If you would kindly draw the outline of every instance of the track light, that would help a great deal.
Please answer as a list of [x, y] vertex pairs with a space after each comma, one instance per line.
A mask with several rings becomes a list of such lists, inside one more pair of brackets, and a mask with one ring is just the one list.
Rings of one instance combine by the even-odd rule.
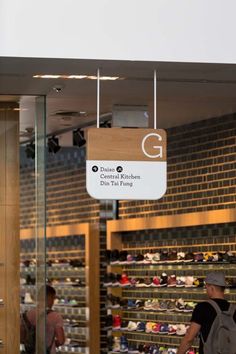
[[52, 137], [48, 139], [48, 149], [49, 153], [53, 153], [56, 154], [61, 148], [61, 146], [59, 144], [59, 139], [57, 137], [53, 136]]
[[25, 148], [26, 157], [28, 158], [35, 159], [35, 144], [32, 142], [28, 143], [30, 144], [26, 144], [26, 150]]
[[86, 140], [84, 138], [84, 132], [80, 129], [75, 129], [77, 130], [73, 130], [73, 146], [76, 146], [81, 147], [86, 144]]

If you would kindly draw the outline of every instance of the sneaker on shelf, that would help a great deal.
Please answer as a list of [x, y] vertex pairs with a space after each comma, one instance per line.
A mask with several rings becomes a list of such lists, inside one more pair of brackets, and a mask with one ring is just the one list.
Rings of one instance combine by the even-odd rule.
[[177, 353], [177, 349], [175, 348], [168, 348], [168, 352], [166, 353], [171, 354], [176, 354]]
[[132, 299], [128, 299], [127, 305], [127, 309], [136, 309], [136, 301]]
[[145, 283], [143, 278], [136, 278], [136, 282], [135, 287], [139, 288], [140, 287], [145, 287]]
[[136, 331], [137, 327], [137, 323], [133, 321], [129, 321], [127, 329], [129, 331]]
[[184, 262], [185, 260], [185, 252], [177, 252], [177, 262]]
[[118, 337], [114, 337], [114, 342], [112, 350], [113, 352], [117, 352], [120, 353], [120, 338]]
[[149, 344], [145, 344], [143, 347], [143, 353], [146, 353], [144, 354], [149, 353], [151, 345]]
[[167, 301], [163, 300], [159, 302], [159, 310], [158, 311], [162, 312], [165, 311], [163, 312], [167, 311], [168, 307], [168, 305]]
[[128, 342], [126, 337], [125, 336], [121, 336], [120, 339], [120, 353], [127, 353], [128, 351]]
[[130, 285], [131, 287], [135, 287], [136, 285], [137, 279], [135, 278], [131, 278], [130, 281]]
[[148, 322], [146, 323], [145, 332], [147, 333], [151, 333], [152, 331], [152, 327], [157, 323], [153, 322]]
[[169, 258], [168, 251], [164, 250], [162, 252], [161, 250], [160, 257], [160, 262], [164, 262], [164, 263], [168, 262]]
[[204, 254], [204, 262], [212, 262], [213, 260], [213, 253], [211, 252], [207, 252], [205, 253]]
[[167, 310], [168, 312], [172, 312], [175, 311], [176, 305], [175, 300], [171, 300], [167, 301]]
[[143, 309], [144, 305], [144, 301], [142, 300], [137, 299], [135, 302], [135, 306], [136, 310], [140, 310]]
[[185, 277], [181, 276], [179, 277], [177, 277], [176, 280], [176, 287], [185, 287]]
[[111, 314], [106, 316], [105, 321], [104, 330], [107, 330], [112, 329], [113, 321], [113, 317]]
[[139, 332], [144, 332], [146, 328], [146, 326], [144, 322], [138, 322], [137, 325], [136, 331]]
[[107, 295], [106, 304], [106, 308], [109, 309], [113, 309], [120, 308], [120, 298], [115, 296], [111, 294], [109, 294]]
[[203, 262], [204, 258], [204, 257], [203, 253], [197, 253], [195, 254], [194, 255], [194, 262]]
[[183, 324], [177, 324], [176, 327], [176, 334], [180, 336], [181, 336], [185, 335], [187, 330], [187, 326]]
[[160, 348], [156, 345], [152, 344], [151, 345], [149, 349], [149, 354], [160, 354], [159, 349]]
[[33, 304], [33, 300], [30, 293], [28, 292], [26, 292], [24, 298], [24, 303], [27, 304]]
[[121, 319], [120, 315], [115, 315], [113, 316], [113, 320], [112, 329], [115, 330], [120, 330], [121, 326]]
[[152, 309], [152, 300], [147, 300], [144, 302], [144, 307], [142, 308], [146, 311], [151, 311]]
[[135, 258], [136, 262], [136, 263], [141, 264], [142, 264], [144, 260], [144, 256], [142, 254], [138, 254], [138, 256], [137, 254]]
[[160, 280], [160, 287], [164, 287], [167, 286], [167, 282], [168, 278], [167, 274], [163, 272], [161, 275]]
[[126, 299], [120, 299], [119, 304], [120, 302], [120, 306], [122, 309], [126, 309], [127, 308], [128, 300]]
[[154, 276], [152, 280], [152, 285], [150, 286], [155, 287], [160, 287], [160, 278], [158, 276]]
[[167, 285], [167, 287], [176, 287], [176, 278], [175, 274], [168, 276]]
[[175, 310], [178, 312], [184, 312], [186, 304], [182, 298], [180, 298], [176, 301], [175, 306]]
[[185, 260], [183, 261], [188, 262], [192, 262], [194, 259], [194, 254], [191, 252], [189, 252], [185, 254]]
[[154, 299], [153, 298], [151, 307], [152, 311], [159, 311], [160, 309], [160, 304], [158, 299]]
[[110, 258], [110, 264], [112, 265], [119, 264], [119, 254], [120, 254], [118, 250], [117, 249], [113, 249], [112, 251], [111, 249]]
[[193, 350], [192, 348], [186, 353], [191, 354], [195, 354], [194, 348]]
[[68, 306], [77, 307], [79, 306], [79, 304], [77, 300], [75, 299], [71, 299], [68, 304]]
[[124, 320], [122, 320], [121, 323], [120, 330], [125, 331], [128, 329], [128, 321]]
[[168, 334], [169, 330], [169, 325], [167, 324], [162, 324], [160, 325], [160, 329], [159, 333], [164, 334]]
[[152, 327], [152, 333], [156, 333], [154, 334], [160, 333], [161, 324], [159, 323], [155, 323]]
[[175, 250], [171, 250], [169, 254], [168, 255], [168, 261], [169, 263], [173, 263], [177, 262], [177, 251]]
[[136, 260], [134, 256], [130, 254], [128, 254], [127, 257], [127, 264], [130, 265], [128, 264], [132, 264], [136, 263]]
[[147, 253], [144, 255], [144, 259], [143, 264], [148, 264], [152, 263], [153, 254], [151, 253]]
[[127, 264], [127, 258], [128, 252], [126, 251], [120, 251], [119, 260], [119, 264]]
[[121, 278], [119, 282], [121, 287], [130, 287], [131, 284], [129, 279], [126, 273], [123, 273], [121, 276]]
[[185, 279], [185, 287], [188, 287], [186, 288], [191, 287], [197, 287], [193, 284], [194, 280], [194, 277], [192, 276], [186, 276]]
[[194, 309], [196, 305], [196, 303], [194, 302], [187, 302], [185, 305], [185, 306], [183, 311], [189, 313], [187, 312], [192, 312]]
[[159, 353], [162, 354], [168, 354], [168, 348], [164, 347], [165, 346], [161, 346], [159, 349]]
[[173, 335], [176, 334], [177, 328], [177, 326], [175, 325], [169, 325], [168, 328], [168, 333], [169, 335]]
[[108, 248], [105, 252], [105, 259], [107, 264], [110, 264], [111, 258], [111, 250], [108, 250]]
[[152, 260], [152, 264], [158, 264], [160, 261], [160, 254], [161, 253], [157, 252], [153, 254]]
[[199, 278], [194, 278], [193, 283], [194, 287], [203, 287], [204, 286], [204, 282], [203, 279]]

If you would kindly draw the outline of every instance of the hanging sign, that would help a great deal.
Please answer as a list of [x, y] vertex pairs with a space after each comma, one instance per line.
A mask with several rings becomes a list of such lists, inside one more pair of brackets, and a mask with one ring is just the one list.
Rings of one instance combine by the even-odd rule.
[[87, 190], [91, 197], [98, 199], [148, 199], [153, 200], [160, 199], [166, 191], [167, 179], [166, 132], [161, 129], [142, 129], [138, 128], [134, 129], [114, 128], [91, 128], [88, 130], [87, 141], [86, 182]]

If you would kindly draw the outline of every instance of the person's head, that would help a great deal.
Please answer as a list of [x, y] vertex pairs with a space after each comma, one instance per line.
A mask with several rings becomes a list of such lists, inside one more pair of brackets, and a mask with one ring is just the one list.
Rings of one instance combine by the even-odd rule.
[[54, 301], [56, 297], [56, 293], [55, 289], [51, 286], [50, 285], [46, 285], [46, 295], [47, 307], [50, 308], [53, 306]]
[[205, 281], [207, 294], [209, 298], [223, 298], [226, 285], [225, 278], [224, 274], [221, 272], [212, 272], [207, 274]]

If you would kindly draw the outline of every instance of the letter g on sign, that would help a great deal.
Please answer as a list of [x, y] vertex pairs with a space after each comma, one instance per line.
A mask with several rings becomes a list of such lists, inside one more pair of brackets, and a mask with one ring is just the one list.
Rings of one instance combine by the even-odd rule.
[[145, 136], [142, 141], [142, 150], [145, 155], [150, 158], [158, 158], [156, 157], [162, 158], [163, 156], [163, 151], [162, 146], [158, 145], [152, 145], [152, 147], [154, 150], [158, 150], [158, 153], [151, 154], [146, 151], [146, 147], [148, 143], [148, 141], [152, 136], [152, 138], [155, 137], [159, 143], [159, 141], [162, 141], [162, 137], [159, 134], [155, 133], [150, 133]]

